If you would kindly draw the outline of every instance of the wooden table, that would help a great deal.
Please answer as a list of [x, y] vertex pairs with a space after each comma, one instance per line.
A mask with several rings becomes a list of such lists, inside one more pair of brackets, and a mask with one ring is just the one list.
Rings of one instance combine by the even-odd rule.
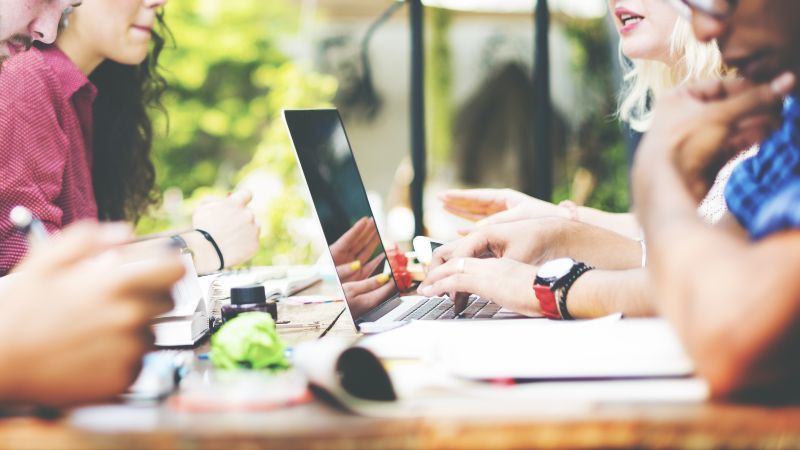
[[[304, 449], [353, 448], [690, 448], [773, 448], [800, 449], [800, 408], [773, 408], [715, 403], [699, 404], [599, 404], [540, 410], [526, 415], [493, 413], [487, 418], [480, 409], [454, 417], [420, 417], [401, 419], [376, 419], [347, 414], [321, 401], [315, 400], [309, 403], [270, 412], [200, 413], [177, 412], [163, 405], [142, 407], [105, 406], [68, 413], [60, 419], [14, 418], [0, 420], [0, 448], [75, 449], [185, 448], [189, 449], [282, 448]], [[281, 306], [279, 315], [292, 321], [331, 320], [339, 315], [343, 305], [334, 303], [307, 307]], [[330, 330], [330, 335], [355, 336], [351, 320], [342, 316]], [[285, 340], [291, 344], [318, 337], [319, 331], [281, 332]], [[341, 295], [334, 283], [321, 283], [307, 292], [334, 296]], [[103, 419], [82, 427], [79, 417], [87, 412]]]

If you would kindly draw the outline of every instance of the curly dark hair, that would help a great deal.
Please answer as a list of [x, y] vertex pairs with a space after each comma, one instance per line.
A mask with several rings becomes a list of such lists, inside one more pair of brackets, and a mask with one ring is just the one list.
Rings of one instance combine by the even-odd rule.
[[147, 111], [153, 108], [166, 114], [160, 99], [166, 88], [166, 79], [159, 73], [158, 59], [170, 34], [164, 20], [163, 13], [159, 13], [153, 35], [152, 47], [145, 61], [138, 65], [124, 65], [107, 59], [91, 73], [89, 78], [97, 88], [98, 93], [93, 110], [93, 166], [92, 170], [93, 188], [98, 208], [98, 218], [103, 221], [123, 221], [137, 222], [150, 206], [160, 201], [160, 195], [155, 189], [156, 176], [151, 154], [153, 136], [152, 123]]

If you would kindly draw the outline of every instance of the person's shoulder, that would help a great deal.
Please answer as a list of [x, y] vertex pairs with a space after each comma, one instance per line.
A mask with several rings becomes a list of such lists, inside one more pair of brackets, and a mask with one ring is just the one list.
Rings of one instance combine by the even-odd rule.
[[58, 91], [59, 87], [58, 82], [42, 51], [34, 46], [28, 51], [20, 53], [7, 60], [0, 70], [0, 96], [5, 102], [7, 106], [19, 110], [22, 105], [35, 105], [41, 108], [47, 103], [43, 100], [52, 98]]

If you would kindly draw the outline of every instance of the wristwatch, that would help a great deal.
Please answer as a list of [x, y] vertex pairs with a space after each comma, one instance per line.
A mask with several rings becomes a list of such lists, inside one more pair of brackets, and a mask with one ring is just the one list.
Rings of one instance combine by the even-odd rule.
[[192, 259], [194, 259], [194, 254], [183, 237], [179, 235], [174, 235], [170, 237], [173, 245], [180, 250], [181, 254], [187, 254], [191, 255]]
[[546, 262], [539, 268], [534, 284], [534, 290], [544, 316], [551, 319], [564, 320], [574, 320], [568, 310], [566, 302], [569, 289], [580, 276], [594, 268], [570, 258], [561, 258]]

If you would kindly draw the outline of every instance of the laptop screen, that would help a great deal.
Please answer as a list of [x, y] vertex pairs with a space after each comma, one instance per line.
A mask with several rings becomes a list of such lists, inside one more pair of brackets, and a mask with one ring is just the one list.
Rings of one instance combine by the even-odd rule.
[[379, 316], [376, 312], [387, 309], [387, 300], [399, 297], [393, 275], [386, 262], [387, 257], [368, 200], [366, 192], [339, 113], [335, 110], [286, 110], [284, 115], [289, 131], [332, 257], [353, 319], [372, 320]]

